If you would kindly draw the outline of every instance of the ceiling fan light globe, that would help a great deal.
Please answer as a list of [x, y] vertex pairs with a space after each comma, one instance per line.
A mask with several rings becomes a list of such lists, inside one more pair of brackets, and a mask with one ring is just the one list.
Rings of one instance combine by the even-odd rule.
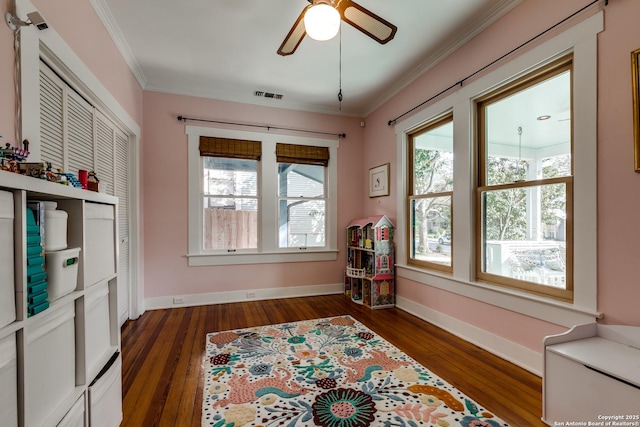
[[324, 41], [332, 39], [338, 32], [340, 25], [340, 13], [333, 7], [326, 4], [316, 4], [307, 10], [304, 17], [304, 21], [306, 33], [313, 39], [320, 41]]

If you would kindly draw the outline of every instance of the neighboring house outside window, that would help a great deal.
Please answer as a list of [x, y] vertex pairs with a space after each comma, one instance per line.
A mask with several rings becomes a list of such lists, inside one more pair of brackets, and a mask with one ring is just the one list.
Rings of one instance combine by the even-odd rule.
[[189, 144], [189, 265], [212, 265], [289, 262], [324, 261], [337, 259], [337, 154], [338, 141], [263, 133], [186, 126]]
[[325, 187], [326, 177], [326, 169], [329, 163], [329, 148], [323, 147], [276, 143], [276, 159], [278, 163], [278, 207], [279, 247], [283, 248], [292, 247], [324, 247], [326, 242], [325, 212], [327, 201], [327, 195]]

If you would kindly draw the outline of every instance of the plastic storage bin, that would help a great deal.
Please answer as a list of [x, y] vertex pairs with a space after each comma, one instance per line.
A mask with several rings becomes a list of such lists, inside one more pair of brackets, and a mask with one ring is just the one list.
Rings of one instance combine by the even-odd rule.
[[115, 220], [114, 207], [111, 205], [105, 205], [93, 203], [85, 203], [85, 248], [84, 259], [87, 261], [84, 267], [85, 277], [85, 288], [93, 285], [115, 274]]
[[14, 233], [13, 225], [14, 221], [14, 211], [13, 194], [5, 191], [0, 191], [0, 243], [0, 279], [0, 327], [6, 326], [16, 320], [15, 301], [14, 276], [14, 247], [13, 243]]
[[85, 319], [86, 339], [85, 344], [87, 372], [91, 375], [90, 380], [99, 372], [107, 358], [110, 356], [111, 340], [109, 304], [109, 289], [107, 281], [102, 284], [94, 286], [86, 291], [85, 298], [85, 311], [86, 315]]
[[54, 252], [45, 251], [46, 263], [46, 267], [48, 278], [48, 287], [49, 301], [52, 301], [70, 293], [76, 289], [78, 276], [78, 268], [80, 248], [73, 248]]
[[118, 352], [105, 367], [105, 370], [101, 374], [89, 387], [89, 425], [103, 427], [118, 427], [122, 420], [122, 391], [121, 368], [121, 358]]
[[0, 414], [2, 414], [2, 418], [1, 422], [3, 426], [14, 427], [18, 426], [17, 373], [17, 368], [16, 339], [14, 333], [0, 340]]
[[47, 310], [39, 315], [42, 320], [35, 325], [27, 325], [24, 330], [25, 343], [24, 356], [24, 393], [29, 398], [24, 401], [25, 427], [43, 425], [58, 406], [68, 399], [74, 391], [76, 384], [76, 366], [75, 329], [74, 320], [75, 316], [74, 303], [51, 310]]
[[45, 251], [59, 251], [67, 248], [67, 228], [68, 216], [67, 212], [57, 209], [57, 203], [55, 202], [45, 201], [47, 202], [41, 202], [44, 206]]
[[71, 408], [63, 418], [57, 425], [57, 427], [85, 427], [85, 404], [84, 393], [74, 404]]

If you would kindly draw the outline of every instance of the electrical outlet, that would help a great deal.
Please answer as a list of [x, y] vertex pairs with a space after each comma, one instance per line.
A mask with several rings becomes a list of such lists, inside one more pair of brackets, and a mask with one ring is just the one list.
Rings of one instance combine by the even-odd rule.
[[184, 298], [182, 297], [174, 297], [173, 300], [173, 304], [180, 304], [184, 303]]
[[254, 298], [256, 297], [255, 292], [247, 292], [246, 295], [247, 298]]

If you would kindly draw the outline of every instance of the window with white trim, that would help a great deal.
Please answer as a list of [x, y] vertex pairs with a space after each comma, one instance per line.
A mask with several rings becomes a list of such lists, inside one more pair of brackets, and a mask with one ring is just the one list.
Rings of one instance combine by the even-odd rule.
[[536, 70], [511, 83], [497, 89], [477, 101], [478, 171], [476, 234], [477, 252], [476, 275], [480, 280], [533, 293], [571, 301], [573, 293], [572, 268], [573, 243], [572, 238], [573, 198], [572, 145], [572, 111], [571, 92], [572, 56], [570, 55]]
[[187, 126], [189, 150], [189, 265], [212, 265], [289, 262], [324, 261], [337, 259], [337, 155], [338, 141], [255, 132]]
[[[397, 156], [402, 162], [399, 166], [398, 193], [404, 196], [398, 199], [398, 235], [404, 238], [398, 246], [396, 273], [398, 278], [420, 283], [529, 316], [565, 326], [593, 321], [601, 315], [597, 308], [597, 68], [598, 34], [604, 27], [604, 15], [600, 12], [568, 28], [559, 34], [461, 86], [454, 93], [433, 101], [421, 111], [396, 124]], [[410, 209], [411, 186], [410, 137], [450, 112], [453, 116], [453, 156], [452, 233], [452, 272], [444, 274], [436, 269], [412, 263], [409, 239], [413, 239]], [[556, 111], [538, 113], [532, 118], [535, 123], [542, 124], [546, 114], [552, 117], [545, 122], [566, 130], [555, 135], [566, 135], [563, 143], [545, 147], [536, 153], [527, 138], [533, 137], [531, 122], [511, 124], [508, 138], [500, 138], [489, 129], [489, 143], [483, 149], [479, 137], [485, 131], [479, 126], [485, 120], [477, 114], [479, 105], [496, 106], [499, 99], [539, 86], [531, 79], [536, 76], [545, 76], [538, 82], [560, 83], [565, 101], [555, 103]], [[495, 257], [500, 251], [489, 252], [490, 236], [499, 230], [500, 220], [485, 203], [490, 192], [517, 192], [539, 194], [538, 203], [532, 196], [523, 211], [530, 225], [517, 226], [517, 236], [536, 236], [536, 245], [558, 247], [532, 251], [539, 257], [532, 269], [523, 268], [529, 276], [513, 277], [519, 272], [508, 268], [498, 270]], [[497, 178], [493, 162], [509, 164], [515, 168], [509, 182]], [[503, 122], [517, 112], [511, 108], [504, 108], [504, 115], [494, 116]], [[539, 106], [534, 102], [528, 102], [532, 115]], [[540, 255], [547, 271], [540, 270]], [[509, 141], [510, 147], [499, 140]]]

